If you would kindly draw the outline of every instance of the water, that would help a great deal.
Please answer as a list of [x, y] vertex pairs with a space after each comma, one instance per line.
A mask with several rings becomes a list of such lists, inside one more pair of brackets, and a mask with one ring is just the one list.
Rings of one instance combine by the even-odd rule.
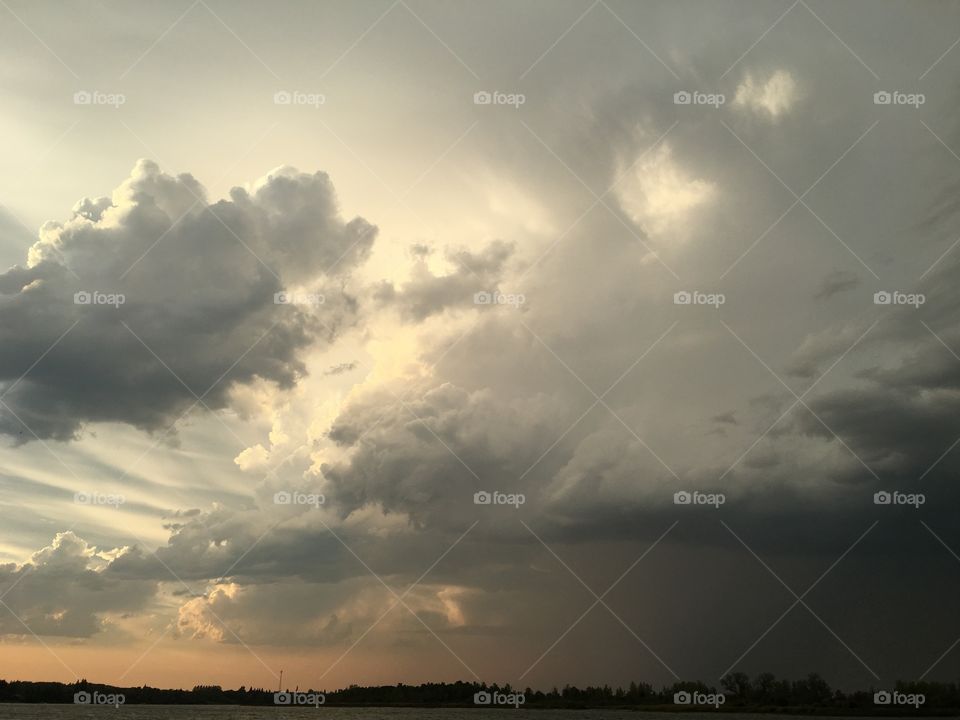
[[[609, 710], [535, 710], [452, 708], [339, 708], [333, 707], [299, 708], [219, 706], [200, 706], [128, 705], [120, 708], [65, 705], [0, 704], [0, 719], [5, 720], [76, 720], [115, 718], [119, 720], [278, 720], [310, 718], [310, 713], [320, 713], [337, 720], [589, 720], [717, 720], [717, 713], [664, 713]], [[762, 716], [755, 714], [722, 713], [723, 720], [756, 720]], [[785, 720], [801, 716], [777, 715], [778, 720]], [[830, 720], [824, 716], [816, 720]]]

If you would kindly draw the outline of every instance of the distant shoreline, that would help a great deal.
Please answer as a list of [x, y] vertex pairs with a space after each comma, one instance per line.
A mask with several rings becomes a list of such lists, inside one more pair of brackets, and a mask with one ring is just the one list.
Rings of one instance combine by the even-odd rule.
[[849, 691], [834, 690], [815, 672], [800, 680], [780, 680], [767, 672], [752, 680], [742, 672], [725, 677], [720, 690], [697, 681], [680, 682], [656, 689], [649, 683], [631, 682], [627, 688], [604, 686], [554, 688], [548, 691], [477, 682], [427, 683], [415, 685], [350, 686], [333, 690], [317, 689], [270, 690], [262, 688], [225, 689], [217, 685], [197, 685], [190, 689], [165, 689], [146, 686], [121, 687], [80, 680], [73, 683], [0, 680], [0, 704], [47, 705], [211, 707], [389, 708], [571, 710], [600, 710], [646, 713], [739, 714], [823, 717], [960, 717], [960, 686], [954, 683], [896, 683], [892, 688]]
[[[691, 708], [666, 705], [587, 706], [581, 705], [528, 705], [520, 709], [535, 711], [614, 711], [620, 712], [694, 714], [698, 715], [711, 714], [741, 714], [796, 717], [844, 718], [848, 717], [871, 718], [956, 717], [960, 714], [957, 709], [945, 708], [920, 709], [915, 712], [892, 710], [885, 712], [874, 709], [852, 708], [844, 712], [836, 708], [764, 707], [737, 707], [733, 706], [716, 709], [697, 707]], [[468, 703], [323, 703], [322, 708], [419, 709], [497, 710], [510, 711], [514, 708], [480, 706]], [[196, 708], [272, 707], [286, 707], [270, 704], [236, 703], [210, 703], [128, 702], [124, 704], [145, 707]], [[31, 706], [45, 705], [56, 706], [75, 704], [67, 701], [49, 701], [27, 702], [11, 700], [0, 700], [0, 706], [18, 705]]]

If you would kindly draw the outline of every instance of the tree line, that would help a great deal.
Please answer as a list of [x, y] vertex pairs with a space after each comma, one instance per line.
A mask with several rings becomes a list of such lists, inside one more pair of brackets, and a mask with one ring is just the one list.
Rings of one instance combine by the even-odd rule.
[[[778, 679], [771, 673], [762, 673], [753, 678], [739, 672], [726, 675], [717, 687], [697, 681], [680, 682], [658, 688], [646, 682], [631, 682], [627, 687], [597, 686], [577, 687], [568, 685], [546, 691], [475, 682], [429, 683], [418, 685], [354, 686], [333, 690], [295, 688], [301, 693], [321, 693], [326, 705], [367, 706], [473, 706], [477, 693], [522, 694], [524, 708], [621, 708], [774, 712], [787, 711], [817, 714], [905, 714], [955, 714], [960, 707], [960, 684], [937, 682], [897, 682], [894, 686], [846, 692], [833, 688], [816, 672], [797, 680]], [[225, 689], [216, 685], [198, 685], [190, 689], [163, 689], [146, 686], [122, 687], [93, 683], [83, 680], [73, 683], [17, 681], [0, 680], [0, 703], [73, 703], [78, 693], [123, 694], [125, 704], [274, 705], [276, 701], [274, 690], [262, 688]], [[924, 701], [918, 708], [877, 705], [875, 693], [883, 690], [909, 695], [923, 695]], [[690, 696], [722, 694], [724, 699], [719, 708], [678, 704], [674, 701], [683, 692]]]

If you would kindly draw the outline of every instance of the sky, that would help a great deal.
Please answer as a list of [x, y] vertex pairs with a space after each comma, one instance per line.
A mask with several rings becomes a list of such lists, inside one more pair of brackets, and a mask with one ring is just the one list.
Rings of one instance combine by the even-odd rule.
[[960, 128], [957, 124], [960, 2], [823, 2], [434, 1], [74, 3], [0, 1], [0, 678], [166, 686], [277, 686], [311, 687], [474, 680], [538, 687], [718, 679], [733, 671], [799, 677], [815, 671], [840, 688], [890, 687], [897, 679], [955, 680], [960, 669], [960, 529], [957, 524], [960, 423]]

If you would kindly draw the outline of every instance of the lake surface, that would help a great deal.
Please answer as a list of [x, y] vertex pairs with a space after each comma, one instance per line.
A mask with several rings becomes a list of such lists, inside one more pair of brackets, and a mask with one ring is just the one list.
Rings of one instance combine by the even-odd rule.
[[[452, 708], [340, 708], [333, 707], [301, 708], [219, 706], [195, 706], [129, 705], [120, 708], [71, 705], [0, 704], [0, 717], [4, 720], [60, 720], [118, 718], [133, 720], [235, 720], [276, 720], [309, 718], [312, 713], [321, 713], [337, 720], [478, 720], [497, 718], [523, 720], [642, 720], [717, 720], [718, 713], [660, 713], [611, 710], [536, 710]], [[761, 716], [753, 714], [720, 713], [723, 720], [756, 720]], [[800, 716], [776, 715], [779, 720]], [[824, 716], [816, 720], [830, 720]]]

